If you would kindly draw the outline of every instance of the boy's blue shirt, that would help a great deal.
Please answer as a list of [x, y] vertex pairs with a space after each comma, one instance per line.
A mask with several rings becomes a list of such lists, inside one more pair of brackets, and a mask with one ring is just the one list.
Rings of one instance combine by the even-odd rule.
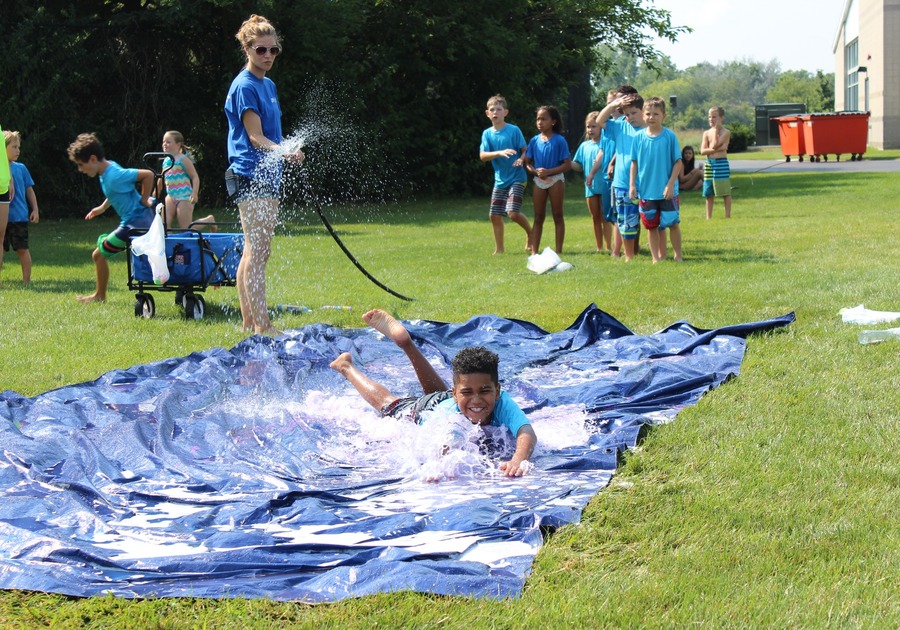
[[[637, 186], [639, 198], [654, 200], [665, 199], [664, 191], [676, 162], [681, 159], [681, 152], [676, 134], [663, 126], [661, 133], [657, 136], [652, 136], [644, 129], [634, 137], [632, 153], [632, 159], [637, 161]], [[679, 195], [679, 187], [677, 177], [674, 183], [674, 196]]]
[[611, 119], [606, 122], [604, 130], [609, 133], [610, 139], [615, 143], [616, 151], [616, 159], [612, 187], [628, 189], [630, 185], [630, 168], [632, 159], [633, 139], [643, 129], [635, 128], [624, 116], [618, 119]]
[[34, 182], [26, 166], [18, 162], [10, 162], [11, 177], [14, 183], [15, 195], [10, 204], [8, 222], [29, 222], [30, 209], [27, 202], [26, 189], [34, 186]]
[[[506, 426], [515, 438], [523, 426], [531, 424], [526, 415], [505, 390], [501, 390], [493, 411], [490, 424], [492, 426]], [[443, 401], [437, 405], [436, 409], [458, 413], [461, 413], [455, 400], [451, 397]]]
[[517, 153], [513, 156], [496, 158], [490, 161], [495, 172], [494, 187], [502, 189], [510, 188], [513, 184], [527, 181], [527, 174], [523, 166], [514, 167], [513, 163], [521, 157], [522, 150], [526, 147], [524, 136], [519, 128], [515, 125], [507, 123], [501, 130], [494, 130], [492, 126], [484, 130], [481, 141], [480, 151], [491, 152], [507, 149], [514, 149]]
[[121, 219], [120, 225], [132, 224], [136, 218], [141, 217], [147, 209], [141, 202], [141, 196], [136, 187], [138, 176], [138, 169], [124, 168], [114, 161], [107, 160], [107, 166], [103, 173], [99, 175], [102, 191]]

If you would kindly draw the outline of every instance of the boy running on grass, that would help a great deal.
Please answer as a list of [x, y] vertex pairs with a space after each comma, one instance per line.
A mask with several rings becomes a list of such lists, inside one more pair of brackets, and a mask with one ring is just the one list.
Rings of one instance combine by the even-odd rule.
[[[82, 303], [106, 301], [109, 276], [109, 266], [107, 259], [126, 249], [133, 229], [146, 229], [151, 226], [154, 216], [149, 198], [153, 188], [154, 178], [152, 171], [144, 169], [125, 169], [115, 162], [106, 159], [104, 150], [96, 135], [84, 133], [79, 135], [68, 148], [69, 159], [77, 166], [78, 171], [90, 177], [99, 177], [101, 186], [106, 198], [103, 203], [88, 212], [84, 219], [90, 220], [100, 216], [112, 205], [121, 218], [119, 226], [111, 233], [101, 235], [97, 241], [97, 246], [92, 255], [96, 270], [96, 288], [94, 293], [76, 297]], [[137, 193], [136, 184], [140, 184], [141, 192]]]
[[537, 439], [528, 419], [512, 398], [500, 388], [498, 374], [498, 355], [482, 347], [467, 347], [459, 351], [453, 361], [453, 386], [450, 390], [413, 341], [408, 331], [397, 320], [382, 310], [374, 309], [361, 316], [367, 324], [384, 335], [402, 349], [410, 361], [424, 392], [423, 396], [402, 398], [394, 395], [383, 385], [370, 378], [357, 369], [349, 352], [342, 353], [330, 365], [350, 382], [368, 403], [385, 416], [409, 419], [420, 424], [426, 420], [421, 414], [434, 409], [461, 413], [473, 424], [484, 426], [506, 426], [516, 439], [516, 449], [511, 459], [500, 464], [499, 469], [509, 477], [517, 477], [527, 473], [531, 466], [528, 460], [535, 447]]

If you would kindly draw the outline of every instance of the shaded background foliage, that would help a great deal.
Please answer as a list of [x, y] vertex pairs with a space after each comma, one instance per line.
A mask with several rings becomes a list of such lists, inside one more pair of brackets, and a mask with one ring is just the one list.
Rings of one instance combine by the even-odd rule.
[[[144, 152], [157, 150], [165, 129], [182, 130], [195, 156], [202, 183], [202, 205], [222, 204], [227, 124], [222, 110], [226, 90], [244, 62], [233, 33], [252, 12], [267, 16], [283, 37], [284, 51], [270, 75], [278, 85], [286, 134], [303, 121], [315, 121], [317, 104], [303, 95], [324, 85], [334, 85], [346, 117], [357, 137], [380, 147], [354, 168], [374, 170], [384, 158], [404, 164], [404, 182], [397, 184], [399, 192], [417, 189], [437, 193], [481, 191], [490, 186], [490, 177], [477, 156], [486, 98], [499, 91], [510, 99], [513, 121], [530, 137], [534, 106], [552, 101], [568, 114], [571, 142], [576, 142], [590, 98], [590, 71], [609, 63], [598, 43], [620, 46], [651, 62], [658, 57], [646, 41], [650, 32], [673, 39], [682, 29], [671, 25], [668, 13], [638, 0], [527, 0], [490, 6], [468, 0], [303, 0], [299, 2], [224, 0], [49, 0], [36, 5], [25, 0], [4, 0], [3, 18], [7, 53], [0, 57], [0, 124], [23, 133], [23, 160], [35, 178], [42, 211], [48, 217], [80, 214], [100, 200], [97, 184], [77, 173], [64, 152], [78, 132], [97, 131], [111, 158], [127, 166], [138, 166]], [[340, 199], [345, 163], [321, 172], [315, 186], [332, 188], [326, 197]]]

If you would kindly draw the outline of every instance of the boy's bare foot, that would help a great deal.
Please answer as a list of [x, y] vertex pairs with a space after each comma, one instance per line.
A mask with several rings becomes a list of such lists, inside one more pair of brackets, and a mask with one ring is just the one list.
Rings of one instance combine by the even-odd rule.
[[98, 302], [106, 302], [106, 295], [99, 295], [96, 293], [88, 295], [76, 296], [77, 300], [83, 303]]
[[342, 374], [348, 369], [354, 367], [352, 356], [349, 352], [344, 352], [338, 356], [335, 360], [330, 363], [330, 368]]
[[403, 345], [411, 342], [411, 338], [407, 330], [394, 318], [389, 314], [382, 310], [378, 309], [374, 309], [362, 315], [362, 318], [367, 324], [393, 341], [398, 345]]
[[503, 249], [495, 249], [493, 253], [496, 255], [497, 254], [501, 254], [505, 253], [505, 250]]
[[274, 337], [283, 334], [283, 331], [276, 328], [271, 324], [267, 327], [256, 327], [255, 333], [265, 335], [272, 336]]

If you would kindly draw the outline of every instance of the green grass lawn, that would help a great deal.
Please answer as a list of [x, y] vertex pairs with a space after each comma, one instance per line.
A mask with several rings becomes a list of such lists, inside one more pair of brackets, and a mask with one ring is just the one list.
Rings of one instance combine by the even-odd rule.
[[[858, 345], [859, 326], [841, 323], [837, 310], [863, 303], [872, 309], [900, 311], [900, 239], [895, 208], [900, 179], [894, 174], [765, 174], [735, 176], [733, 219], [723, 220], [721, 201], [708, 223], [698, 192], [681, 195], [685, 263], [652, 264], [645, 253], [629, 264], [593, 253], [591, 230], [580, 184], [569, 187], [565, 259], [576, 269], [540, 277], [526, 271], [521, 230], [509, 224], [506, 255], [494, 256], [486, 199], [436, 199], [399, 206], [333, 209], [332, 218], [346, 244], [378, 279], [417, 300], [405, 303], [376, 288], [346, 260], [310, 210], [287, 209], [270, 262], [270, 303], [350, 306], [353, 311], [317, 310], [305, 315], [278, 315], [275, 324], [289, 329], [320, 320], [340, 326], [360, 326], [359, 315], [370, 307], [384, 307], [399, 317], [460, 321], [482, 312], [530, 320], [551, 331], [566, 327], [592, 301], [640, 334], [652, 333], [681, 318], [705, 329], [796, 312], [797, 321], [786, 329], [749, 338], [741, 375], [683, 411], [673, 423], [653, 429], [638, 449], [627, 455], [611, 485], [590, 502], [581, 521], [550, 535], [518, 601], [473, 600], [408, 593], [387, 594], [318, 606], [263, 601], [177, 599], [134, 601], [111, 598], [80, 599], [15, 591], [0, 592], [0, 627], [266, 628], [294, 627], [674, 627], [899, 627], [900, 623], [900, 470], [896, 450], [900, 403], [900, 342]], [[107, 371], [219, 346], [230, 347], [242, 339], [234, 288], [210, 289], [205, 320], [185, 321], [167, 295], [159, 294], [155, 320], [135, 319], [123, 261], [114, 262], [108, 303], [79, 305], [73, 295], [93, 288], [90, 251], [97, 234], [113, 224], [47, 220], [32, 229], [34, 286], [22, 287], [16, 255], [7, 254], [0, 297], [3, 326], [0, 385], [31, 396], [55, 387], [93, 379]]]

